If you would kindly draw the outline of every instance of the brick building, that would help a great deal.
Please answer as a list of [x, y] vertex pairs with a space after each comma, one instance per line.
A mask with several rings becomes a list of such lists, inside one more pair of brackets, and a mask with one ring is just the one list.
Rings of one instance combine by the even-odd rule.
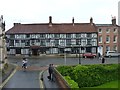
[[102, 55], [105, 54], [106, 51], [113, 51], [120, 52], [120, 39], [119, 41], [120, 35], [120, 29], [119, 31], [120, 27], [116, 24], [116, 17], [112, 17], [112, 24], [96, 24], [96, 25], [98, 28], [98, 47], [99, 45], [98, 49], [98, 53], [99, 51]]
[[28, 54], [26, 55], [31, 55], [50, 54], [61, 54], [65, 52], [73, 54], [90, 52], [93, 53], [97, 53], [98, 41], [97, 43], [98, 35], [97, 28], [95, 24], [94, 25], [93, 20], [91, 17], [89, 23], [74, 23], [74, 18], [73, 18], [71, 23], [54, 23], [52, 22], [52, 18], [50, 15], [49, 19], [49, 23], [32, 24], [28, 24], [14, 23], [14, 26], [6, 32], [7, 42], [7, 52], [8, 54], [19, 55], [17, 54], [23, 55]]

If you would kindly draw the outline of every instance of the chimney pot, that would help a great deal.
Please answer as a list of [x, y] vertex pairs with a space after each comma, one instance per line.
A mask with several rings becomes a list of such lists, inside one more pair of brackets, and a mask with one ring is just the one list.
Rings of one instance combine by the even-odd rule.
[[93, 24], [93, 18], [91, 16], [90, 21], [90, 23]]
[[74, 18], [73, 16], [72, 23], [74, 27]]
[[112, 25], [116, 25], [116, 17], [114, 17], [116, 16], [112, 17]]
[[52, 16], [49, 16], [49, 23], [52, 23]]
[[22, 24], [20, 23], [14, 23], [14, 26]]
[[52, 16], [49, 16], [49, 26], [52, 26]]

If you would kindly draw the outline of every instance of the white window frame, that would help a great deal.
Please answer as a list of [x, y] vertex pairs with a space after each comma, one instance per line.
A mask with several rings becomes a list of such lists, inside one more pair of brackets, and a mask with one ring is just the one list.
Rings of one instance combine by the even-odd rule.
[[117, 30], [119, 29], [115, 28], [113, 30], [114, 33], [117, 33]]
[[66, 38], [66, 34], [60, 34], [60, 38]]
[[113, 40], [114, 43], [117, 43], [117, 37], [118, 36], [114, 35]]
[[[110, 43], [110, 36], [108, 34], [106, 37], [106, 43]], [[108, 40], [107, 42], [107, 38], [108, 36]]]
[[117, 45], [114, 45], [113, 48], [114, 51], [117, 51]]
[[98, 41], [100, 42], [98, 43], [102, 43], [102, 38], [103, 40], [102, 36], [99, 36], [98, 40], [99, 39]]
[[92, 46], [97, 46], [97, 39], [92, 39]]
[[110, 28], [107, 28], [106, 31], [106, 33], [110, 33]]
[[81, 37], [84, 38], [85, 38], [87, 34], [81, 34]]
[[97, 34], [95, 33], [93, 34], [92, 35], [93, 38], [97, 38]]
[[106, 46], [106, 51], [110, 51], [110, 46]]
[[[98, 30], [98, 33], [102, 33], [102, 29], [100, 27]], [[101, 31], [100, 32], [100, 30], [101, 30]]]

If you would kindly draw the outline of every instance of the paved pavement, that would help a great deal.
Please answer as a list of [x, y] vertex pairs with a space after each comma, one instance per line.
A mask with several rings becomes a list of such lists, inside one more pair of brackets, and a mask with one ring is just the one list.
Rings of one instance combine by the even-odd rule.
[[[22, 70], [22, 68], [18, 66], [18, 67], [15, 73], [5, 85], [2, 90], [4, 90], [8, 88], [10, 89], [13, 88], [32, 88], [37, 89], [42, 87], [46, 88], [46, 90], [50, 88], [59, 88], [59, 87], [56, 82], [49, 81], [47, 77], [48, 75], [47, 68], [49, 67], [41, 67], [29, 66], [26, 71]], [[43, 83], [40, 82], [41, 78], [42, 77], [43, 79]], [[44, 70], [43, 74], [44, 75], [40, 74], [42, 70], [43, 72]], [[39, 76], [41, 75], [43, 76]]]
[[56, 82], [57, 81], [52, 81], [48, 80], [47, 75], [48, 77], [48, 71], [46, 70], [43, 74], [43, 81], [46, 88], [46, 89], [55, 88], [55, 89], [59, 88], [59, 87]]
[[3, 88], [40, 88], [39, 79], [39, 71], [31, 71], [33, 72], [29, 71], [17, 71], [13, 76]]

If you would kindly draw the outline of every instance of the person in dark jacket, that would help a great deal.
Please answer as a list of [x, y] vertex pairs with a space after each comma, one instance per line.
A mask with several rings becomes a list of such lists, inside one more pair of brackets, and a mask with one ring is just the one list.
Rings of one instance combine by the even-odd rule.
[[102, 63], [105, 63], [105, 59], [103, 55], [102, 59]]
[[102, 54], [98, 53], [98, 59], [101, 59], [101, 55]]
[[49, 74], [48, 79], [51, 80], [52, 79], [53, 69], [52, 64], [49, 64], [49, 66], [48, 70]]

